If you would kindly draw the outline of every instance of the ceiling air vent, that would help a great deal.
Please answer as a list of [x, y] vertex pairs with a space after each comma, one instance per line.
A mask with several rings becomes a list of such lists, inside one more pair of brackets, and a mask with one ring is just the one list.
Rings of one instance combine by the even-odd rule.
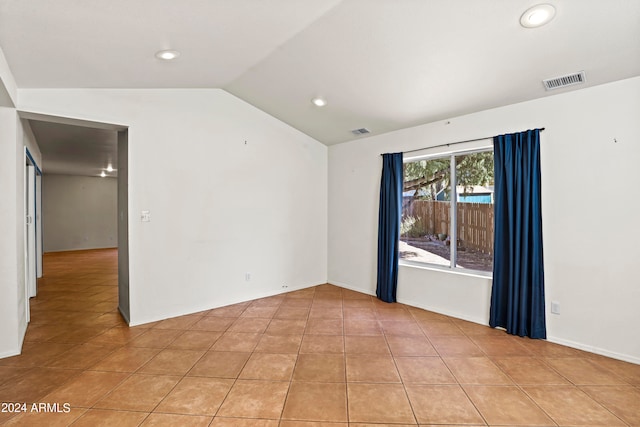
[[350, 131], [355, 135], [361, 135], [370, 133], [370, 131], [366, 128], [361, 128], [359, 129], [355, 129]]
[[543, 80], [544, 85], [546, 90], [552, 90], [583, 83], [585, 82], [585, 74], [583, 70], [579, 72], [570, 74], [554, 78], [548, 79]]

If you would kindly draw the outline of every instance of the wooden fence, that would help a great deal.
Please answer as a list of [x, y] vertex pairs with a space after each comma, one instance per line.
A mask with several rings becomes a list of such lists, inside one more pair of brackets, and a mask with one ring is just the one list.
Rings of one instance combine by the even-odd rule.
[[[484, 253], [493, 253], [494, 233], [494, 213], [493, 204], [479, 203], [457, 202], [457, 214], [458, 220], [457, 233], [460, 247], [474, 249]], [[450, 202], [416, 200], [406, 202], [403, 211], [405, 217], [412, 217], [416, 219], [412, 229], [413, 238], [418, 235], [426, 235], [449, 234], [450, 214]]]

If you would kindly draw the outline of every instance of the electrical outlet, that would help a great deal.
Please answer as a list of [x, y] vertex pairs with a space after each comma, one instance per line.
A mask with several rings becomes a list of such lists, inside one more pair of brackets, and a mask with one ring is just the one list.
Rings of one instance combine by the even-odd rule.
[[245, 275], [245, 281], [250, 281], [251, 279], [251, 274], [250, 272], [246, 272]]
[[551, 304], [551, 313], [554, 314], [560, 314], [560, 303], [556, 301], [552, 301]]

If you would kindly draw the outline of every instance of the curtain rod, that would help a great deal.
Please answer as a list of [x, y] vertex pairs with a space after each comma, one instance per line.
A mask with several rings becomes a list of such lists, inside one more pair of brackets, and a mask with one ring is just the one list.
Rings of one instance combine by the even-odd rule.
[[[416, 149], [405, 151], [403, 151], [403, 154], [415, 152], [433, 148], [446, 147], [453, 145], [464, 143], [474, 142], [494, 138], [494, 135], [489, 137], [472, 139], [454, 142], [448, 143], [432, 146]], [[545, 131], [545, 127], [537, 129], [540, 131]], [[380, 154], [381, 156], [384, 154]]]

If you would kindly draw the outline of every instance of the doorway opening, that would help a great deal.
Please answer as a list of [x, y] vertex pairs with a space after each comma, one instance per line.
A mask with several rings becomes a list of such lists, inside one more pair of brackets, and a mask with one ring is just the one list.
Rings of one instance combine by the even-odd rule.
[[25, 317], [27, 324], [30, 320], [30, 308], [29, 299], [36, 296], [37, 292], [37, 280], [42, 274], [42, 244], [41, 236], [42, 232], [41, 219], [41, 184], [42, 172], [27, 147], [25, 147], [24, 192], [24, 202], [25, 220], [24, 233], [25, 267], [24, 265], [25, 276], [24, 303]]
[[[26, 203], [37, 190], [41, 197], [34, 207], [34, 218], [41, 219], [41, 225], [33, 224], [33, 233], [29, 232], [29, 223], [25, 228], [25, 247], [40, 253], [85, 250], [116, 247], [118, 254], [118, 310], [128, 325], [130, 319], [129, 288], [128, 233], [128, 127], [123, 125], [70, 118], [23, 111], [19, 111], [19, 116], [29, 121], [42, 156], [40, 175], [30, 169], [31, 165], [25, 166], [25, 180], [34, 175], [33, 182], [25, 183], [25, 188], [35, 189], [25, 196], [25, 209], [29, 208]], [[43, 276], [41, 257], [39, 263], [37, 256], [26, 256], [25, 275], [30, 298], [37, 294], [37, 277]], [[80, 209], [92, 207], [97, 216]], [[48, 206], [59, 208], [54, 216]], [[29, 311], [29, 300], [27, 296], [25, 307]], [[109, 205], [107, 209], [101, 208], [100, 203]], [[31, 316], [27, 310], [27, 322]], [[47, 273], [43, 271], [45, 283]], [[110, 222], [106, 227], [103, 222]]]

